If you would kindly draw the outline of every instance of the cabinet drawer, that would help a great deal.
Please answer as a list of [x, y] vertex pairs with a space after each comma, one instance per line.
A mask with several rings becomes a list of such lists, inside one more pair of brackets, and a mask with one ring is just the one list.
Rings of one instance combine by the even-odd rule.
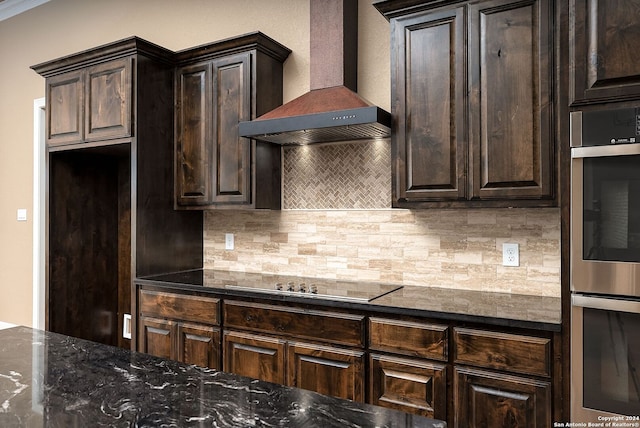
[[551, 372], [551, 343], [550, 339], [528, 336], [461, 328], [454, 328], [455, 354], [455, 363], [460, 363], [514, 372], [544, 376], [549, 376]]
[[202, 323], [212, 325], [218, 325], [220, 322], [220, 306], [219, 299], [203, 296], [185, 295], [167, 292], [163, 292], [146, 290], [139, 290], [139, 310], [141, 316], [151, 316], [183, 320]]
[[448, 327], [444, 325], [427, 324], [378, 318], [369, 318], [369, 347], [374, 350], [383, 351], [412, 356], [417, 356], [435, 360], [446, 361], [448, 357]]
[[232, 327], [285, 336], [290, 336], [321, 340], [325, 342], [364, 347], [364, 316], [297, 308], [285, 308], [277, 306], [252, 303], [230, 302], [224, 302], [224, 327]]

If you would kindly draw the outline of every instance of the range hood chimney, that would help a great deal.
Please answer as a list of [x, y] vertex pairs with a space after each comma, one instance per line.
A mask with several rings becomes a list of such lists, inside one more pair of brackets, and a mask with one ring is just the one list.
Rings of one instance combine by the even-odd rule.
[[310, 92], [303, 95], [251, 121], [239, 122], [239, 136], [285, 145], [294, 144], [304, 144], [386, 138], [390, 136], [390, 127], [391, 117], [389, 113], [365, 100], [357, 94], [357, 62], [358, 0], [310, 0]]

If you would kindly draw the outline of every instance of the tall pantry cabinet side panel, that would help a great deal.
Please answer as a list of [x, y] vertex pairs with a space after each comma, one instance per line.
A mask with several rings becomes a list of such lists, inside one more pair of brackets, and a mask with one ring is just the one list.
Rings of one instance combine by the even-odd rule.
[[173, 167], [174, 163], [173, 128], [173, 64], [159, 61], [139, 54], [137, 64], [139, 79], [136, 94], [136, 108], [138, 112], [135, 131], [135, 185], [134, 208], [136, 221], [134, 226], [135, 248], [135, 276], [144, 276], [154, 274], [202, 267], [202, 212], [177, 211], [173, 209]]

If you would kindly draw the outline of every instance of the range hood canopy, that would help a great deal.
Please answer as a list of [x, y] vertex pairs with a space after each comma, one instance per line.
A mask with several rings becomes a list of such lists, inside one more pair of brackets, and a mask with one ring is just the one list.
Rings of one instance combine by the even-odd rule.
[[247, 137], [279, 144], [304, 144], [386, 138], [390, 136], [391, 115], [384, 110], [371, 104], [356, 93], [357, 85], [357, 23], [358, 19], [357, 0], [310, 0], [310, 92], [303, 95], [251, 121], [239, 122], [239, 136]]

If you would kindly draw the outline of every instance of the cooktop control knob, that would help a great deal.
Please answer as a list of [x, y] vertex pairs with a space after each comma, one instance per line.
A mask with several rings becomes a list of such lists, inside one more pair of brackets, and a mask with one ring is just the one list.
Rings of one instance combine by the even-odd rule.
[[283, 289], [283, 284], [281, 283], [276, 283], [275, 285], [275, 289], [279, 291], [282, 291]]
[[318, 292], [317, 286], [315, 284], [311, 284], [309, 287], [309, 292], [313, 294], [317, 294]]
[[304, 293], [307, 291], [306, 283], [302, 282], [304, 283], [300, 283], [298, 289], [299, 292]]
[[295, 291], [295, 284], [292, 282], [288, 282], [287, 287], [287, 291], [291, 292]]

